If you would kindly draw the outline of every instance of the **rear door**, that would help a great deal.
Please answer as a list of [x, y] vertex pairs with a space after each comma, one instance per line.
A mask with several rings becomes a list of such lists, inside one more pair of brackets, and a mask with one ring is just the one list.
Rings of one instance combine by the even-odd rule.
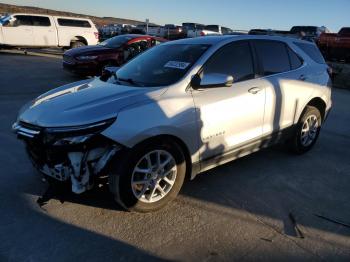
[[[72, 40], [81, 40], [76, 38], [77, 36], [82, 37], [86, 40], [88, 45], [97, 43], [97, 39], [95, 35], [94, 36], [95, 26], [88, 20], [79, 19], [71, 18], [59, 17], [55, 17], [55, 21], [57, 28], [58, 32], [58, 36], [59, 46], [70, 46]], [[97, 34], [97, 29], [96, 32]]]
[[192, 92], [195, 106], [198, 113], [198, 125], [200, 136], [200, 155], [202, 161], [228, 152], [244, 144], [261, 137], [263, 121], [265, 97], [264, 87], [260, 85], [259, 81], [255, 79], [255, 69], [251, 46], [248, 41], [233, 42], [219, 49], [207, 62], [204, 66], [200, 76], [210, 73], [218, 73], [234, 76], [234, 84], [230, 87], [209, 88], [201, 90], [193, 90]]
[[33, 29], [31, 16], [25, 15], [15, 15], [13, 20], [3, 26], [2, 31], [3, 31], [4, 43], [8, 45], [17, 46], [33, 46], [34, 44]]
[[57, 32], [53, 19], [47, 16], [32, 16], [33, 26], [34, 45], [37, 46], [56, 46], [58, 45], [57, 36]]
[[253, 41], [257, 55], [259, 59], [261, 71], [261, 81], [265, 81], [266, 98], [266, 102], [264, 119], [263, 134], [268, 135], [273, 133], [277, 133], [288, 127], [292, 126], [296, 119], [296, 114], [299, 108], [309, 96], [312, 89], [308, 88], [306, 82], [308, 75], [304, 74], [302, 59], [284, 42], [272, 40], [255, 40]]

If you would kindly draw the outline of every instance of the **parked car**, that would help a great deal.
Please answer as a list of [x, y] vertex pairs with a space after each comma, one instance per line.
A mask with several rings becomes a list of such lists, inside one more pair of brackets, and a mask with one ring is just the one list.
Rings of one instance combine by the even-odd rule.
[[197, 23], [192, 23], [186, 22], [188, 23], [182, 23], [182, 28], [185, 36], [188, 37], [195, 37], [195, 32], [204, 29], [205, 25]]
[[321, 34], [324, 33], [329, 33], [330, 31], [324, 26], [319, 27], [317, 26], [293, 26], [290, 31], [290, 33], [298, 36], [302, 39], [304, 40], [316, 42]]
[[170, 40], [174, 40], [183, 38], [187, 37], [183, 31], [182, 26], [177, 25], [173, 24], [167, 24], [163, 26], [165, 27], [160, 28], [159, 36]]
[[99, 35], [98, 31], [90, 19], [85, 19], [72, 17], [50, 16], [47, 15], [27, 14], [16, 13], [5, 17], [0, 20], [0, 45], [20, 47], [68, 47], [72, 48], [87, 45], [94, 45], [98, 43]]
[[145, 34], [153, 36], [159, 36], [161, 28], [160, 26], [152, 24], [148, 24], [148, 27], [147, 24], [140, 24], [136, 26], [136, 29], [140, 31], [138, 32], [143, 32], [143, 34]]
[[63, 68], [69, 71], [81, 75], [91, 75], [93, 76], [101, 74], [102, 70], [105, 66], [120, 66], [146, 50], [154, 46], [166, 41], [165, 39], [146, 35], [127, 34], [114, 37], [106, 40], [97, 45], [77, 48], [71, 49], [65, 52], [63, 56]]
[[326, 58], [331, 59], [344, 60], [348, 62], [350, 62], [350, 27], [344, 27], [337, 33], [333, 34], [329, 33], [322, 33], [318, 41], [318, 45], [321, 51], [324, 55]]
[[295, 38], [301, 38], [299, 35], [295, 34], [293, 34], [289, 31], [280, 30], [266, 29], [251, 29], [248, 33], [248, 34], [253, 35], [262, 35], [279, 36], [285, 36]]
[[93, 180], [100, 176], [109, 176], [109, 186], [117, 201], [127, 209], [144, 212], [159, 209], [175, 198], [181, 188], [186, 176], [193, 179], [197, 174], [276, 143], [285, 142], [298, 154], [307, 152], [314, 146], [331, 107], [331, 91], [327, 65], [314, 43], [283, 37], [241, 35], [237, 36], [204, 37], [171, 41], [150, 49], [115, 71], [106, 81], [96, 78], [72, 83], [52, 90], [40, 96], [22, 108], [13, 127], [14, 132], [25, 142], [28, 153], [37, 169], [48, 178], [59, 181], [70, 181], [73, 193], [81, 193], [93, 187]]
[[248, 34], [253, 35], [274, 35], [278, 34], [283, 35], [287, 35], [291, 34], [290, 31], [275, 30], [271, 29], [251, 29], [248, 33]]
[[218, 25], [206, 25], [203, 29], [194, 31], [188, 31], [188, 35], [194, 37], [202, 36], [217, 35], [229, 35], [233, 33], [232, 29]]

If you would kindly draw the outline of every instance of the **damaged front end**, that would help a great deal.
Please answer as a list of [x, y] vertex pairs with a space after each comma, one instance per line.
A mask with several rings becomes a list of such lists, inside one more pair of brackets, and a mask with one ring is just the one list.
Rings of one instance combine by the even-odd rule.
[[66, 127], [46, 128], [40, 127], [23, 122], [18, 122], [13, 125], [13, 131], [17, 134], [18, 138], [25, 142], [27, 152], [34, 166], [42, 173], [47, 176], [55, 178], [57, 180], [64, 182], [70, 179], [73, 192], [79, 194], [91, 189], [93, 185], [94, 178], [102, 175], [109, 162], [116, 153], [123, 147], [103, 136], [99, 134], [113, 123], [115, 118], [104, 121], [88, 125], [73, 127]]

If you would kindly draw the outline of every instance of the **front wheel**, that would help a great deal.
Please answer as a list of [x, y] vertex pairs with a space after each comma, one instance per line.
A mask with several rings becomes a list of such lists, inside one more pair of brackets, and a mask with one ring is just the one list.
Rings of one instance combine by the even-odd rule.
[[110, 189], [115, 194], [117, 202], [130, 211], [145, 212], [155, 211], [163, 207], [170, 201], [176, 197], [180, 190], [184, 181], [186, 170], [186, 164], [184, 155], [180, 146], [176, 143], [172, 141], [159, 141], [137, 146], [122, 157], [115, 158], [116, 164], [112, 168], [110, 176]]
[[319, 110], [315, 107], [311, 106], [307, 106], [297, 125], [294, 136], [291, 141], [291, 148], [295, 153], [300, 154], [304, 153], [308, 151], [313, 147], [317, 140], [320, 132], [322, 122], [322, 118]]

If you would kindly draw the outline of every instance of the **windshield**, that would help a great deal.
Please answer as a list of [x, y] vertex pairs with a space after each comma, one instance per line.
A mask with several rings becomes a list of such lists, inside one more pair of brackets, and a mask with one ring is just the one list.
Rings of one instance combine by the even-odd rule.
[[9, 21], [11, 17], [9, 16], [4, 16], [0, 18], [0, 24], [4, 24], [5, 22]]
[[133, 39], [133, 38], [129, 36], [122, 35], [120, 36], [116, 36], [108, 39], [100, 43], [99, 45], [112, 48], [117, 48], [128, 42], [129, 40]]
[[215, 32], [219, 32], [219, 26], [217, 25], [208, 25], [203, 28], [206, 30]]
[[300, 33], [301, 32], [305, 32], [307, 34], [316, 34], [317, 30], [317, 27], [311, 26], [296, 26], [291, 29], [291, 33], [294, 34]]
[[129, 84], [147, 87], [158, 86], [164, 86], [172, 84], [180, 80], [188, 71], [192, 66], [209, 47], [209, 45], [179, 44], [168, 44], [166, 45], [160, 45], [155, 47], [136, 57], [117, 71], [117, 76], [118, 80], [128, 82]]

